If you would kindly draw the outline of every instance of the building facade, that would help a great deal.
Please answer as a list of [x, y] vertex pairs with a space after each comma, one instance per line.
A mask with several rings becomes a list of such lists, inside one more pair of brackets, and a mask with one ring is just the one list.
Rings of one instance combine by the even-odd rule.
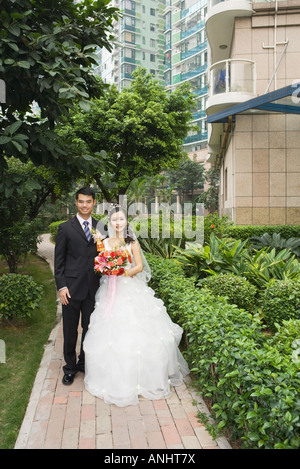
[[207, 34], [210, 48], [209, 87], [209, 95], [207, 106], [209, 133], [208, 143], [209, 161], [220, 170], [220, 214], [226, 214], [237, 224], [300, 224], [300, 121], [297, 86], [300, 81], [300, 0], [253, 2], [245, 0], [229, 0], [221, 2], [210, 0], [206, 22]]
[[205, 25], [206, 8], [207, 0], [166, 0], [164, 13], [165, 21], [165, 84], [166, 88], [171, 91], [177, 86], [184, 82], [188, 82], [196, 98], [196, 103], [193, 112], [193, 124], [198, 128], [185, 138], [184, 148], [190, 157], [198, 161], [205, 161], [207, 153], [207, 130], [206, 115], [207, 85], [207, 45]]
[[94, 72], [101, 76], [106, 83], [115, 84], [120, 90], [129, 86], [132, 79], [131, 73], [139, 66], [145, 67], [149, 73], [152, 73], [164, 86], [164, 0], [112, 0], [112, 5], [120, 9], [123, 13], [122, 18], [114, 23], [114, 29], [115, 39], [112, 52], [109, 52], [105, 49], [99, 51], [99, 65]]

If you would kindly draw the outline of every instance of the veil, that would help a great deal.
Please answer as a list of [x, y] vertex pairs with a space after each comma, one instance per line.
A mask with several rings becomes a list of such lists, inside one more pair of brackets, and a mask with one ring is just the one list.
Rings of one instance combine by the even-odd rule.
[[[100, 220], [97, 224], [97, 231], [99, 231], [103, 240], [108, 237], [112, 238], [114, 234], [114, 230], [111, 225], [109, 221], [109, 215]], [[135, 277], [140, 279], [145, 283], [149, 282], [151, 278], [151, 269], [148, 263], [140, 244], [141, 255], [143, 263], [143, 271], [135, 275]], [[130, 228], [130, 235], [134, 241], [139, 242], [135, 232], [130, 224], [127, 219], [127, 232]], [[134, 260], [132, 258], [133, 266], [135, 265]], [[119, 207], [123, 210], [122, 207], [118, 206]], [[126, 244], [126, 238], [125, 241]]]

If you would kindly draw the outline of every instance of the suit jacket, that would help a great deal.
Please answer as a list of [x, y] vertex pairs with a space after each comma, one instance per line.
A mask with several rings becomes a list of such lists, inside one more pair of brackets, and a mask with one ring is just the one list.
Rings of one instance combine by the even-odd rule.
[[[66, 222], [59, 225], [56, 241], [55, 250], [54, 271], [57, 288], [58, 290], [66, 286], [68, 287], [72, 299], [77, 300], [82, 300], [87, 297], [88, 291], [94, 297], [99, 286], [99, 277], [94, 274], [94, 259], [97, 254], [96, 244], [93, 238], [88, 242], [85, 234], [76, 216]], [[97, 220], [92, 219], [92, 224], [95, 229], [97, 225]]]

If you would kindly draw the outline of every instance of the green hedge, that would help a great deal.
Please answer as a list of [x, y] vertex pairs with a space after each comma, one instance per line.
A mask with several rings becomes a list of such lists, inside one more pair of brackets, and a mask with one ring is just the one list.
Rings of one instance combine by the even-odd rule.
[[271, 234], [271, 236], [275, 233], [280, 233], [282, 238], [287, 239], [293, 237], [300, 238], [300, 225], [251, 225], [230, 225], [223, 230], [223, 236], [227, 236], [244, 241], [248, 239], [253, 236], [261, 236], [265, 233]]
[[300, 386], [300, 372], [298, 362], [292, 359], [291, 351], [295, 340], [295, 334], [284, 335], [284, 328], [291, 324], [290, 329], [294, 330], [297, 324], [300, 331], [299, 322], [286, 323], [271, 340], [262, 335], [260, 322], [247, 312], [227, 303], [226, 299], [209, 294], [194, 287], [193, 280], [185, 277], [180, 267], [171, 260], [160, 259], [152, 255], [146, 255], [152, 270], [151, 284], [158, 295], [164, 302], [172, 319], [182, 325], [188, 338], [188, 345], [185, 355], [202, 393], [213, 401], [213, 409], [217, 425], [220, 430], [226, 427], [232, 431], [232, 437], [242, 439], [245, 448], [283, 449], [293, 449], [300, 448], [300, 402], [299, 398]]

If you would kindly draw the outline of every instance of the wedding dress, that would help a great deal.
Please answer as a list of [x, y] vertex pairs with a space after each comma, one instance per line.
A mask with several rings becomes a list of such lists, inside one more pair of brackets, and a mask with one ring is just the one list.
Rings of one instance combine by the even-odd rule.
[[[85, 364], [85, 387], [91, 394], [103, 399], [107, 403], [119, 406], [136, 405], [139, 401], [139, 395], [149, 399], [160, 399], [169, 397], [171, 393], [171, 386], [180, 385], [183, 381], [184, 376], [189, 373], [188, 366], [178, 347], [181, 339], [183, 330], [180, 326], [172, 322], [162, 301], [154, 296], [154, 292], [141, 278], [120, 276], [114, 278], [102, 275], [100, 285], [96, 297], [95, 309], [90, 318], [90, 324], [84, 340]], [[112, 282], [116, 282], [113, 301], [110, 299]], [[105, 242], [105, 249], [110, 249], [106, 238]], [[130, 244], [125, 246], [131, 255]], [[129, 265], [125, 268], [129, 269], [133, 265]]]

